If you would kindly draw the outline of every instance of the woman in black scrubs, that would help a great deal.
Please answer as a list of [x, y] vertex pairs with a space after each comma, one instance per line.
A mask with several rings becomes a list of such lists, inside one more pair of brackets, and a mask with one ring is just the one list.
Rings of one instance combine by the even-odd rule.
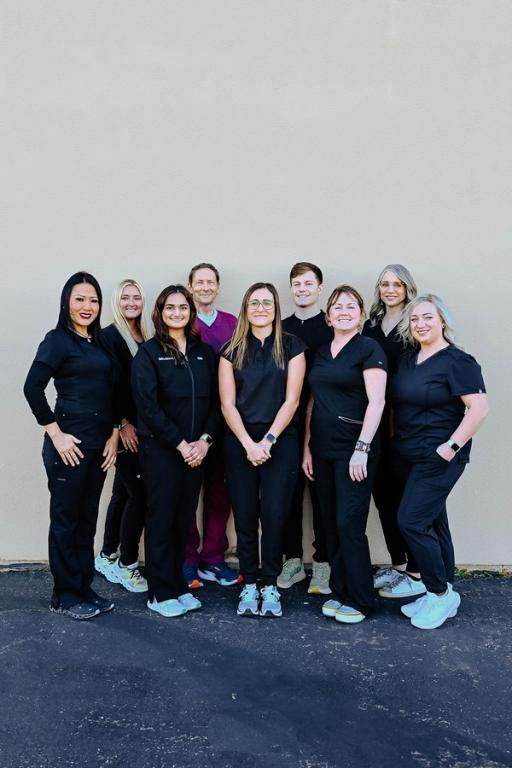
[[[283, 613], [276, 581], [282, 566], [282, 529], [287, 517], [291, 497], [296, 484], [299, 461], [298, 429], [296, 413], [305, 371], [304, 343], [294, 335], [282, 333], [279, 300], [275, 287], [269, 283], [260, 282], [251, 286], [245, 293], [233, 339], [224, 348], [219, 364], [219, 378], [222, 409], [228, 428], [225, 438], [226, 473], [234, 514], [240, 570], [245, 580], [237, 611], [238, 615], [279, 617]], [[259, 526], [261, 522], [261, 569], [264, 585], [260, 593], [257, 586], [257, 575], [259, 563]]]
[[454, 551], [448, 523], [446, 504], [447, 497], [462, 474], [469, 459], [472, 438], [487, 416], [488, 404], [480, 367], [475, 359], [455, 345], [447, 311], [439, 297], [430, 294], [415, 298], [407, 308], [398, 330], [415, 348], [402, 356], [398, 369], [390, 384], [390, 394], [395, 420], [394, 442], [410, 469], [398, 515], [398, 523], [421, 572], [427, 594], [402, 607], [402, 612], [410, 618], [413, 625], [422, 629], [431, 629], [441, 626], [447, 619], [456, 615], [460, 602], [460, 595], [453, 590], [455, 567]]
[[152, 316], [156, 336], [142, 345], [132, 363], [132, 390], [138, 417], [137, 427], [140, 460], [147, 497], [147, 513], [145, 529], [146, 572], [149, 590], [148, 608], [166, 617], [174, 617], [201, 607], [201, 603], [189, 591], [182, 572], [188, 531], [197, 507], [203, 476], [202, 462], [220, 426], [217, 385], [217, 365], [215, 353], [209, 345], [203, 343], [194, 327], [196, 312], [191, 295], [183, 285], [172, 285], [165, 288], [157, 298]]
[[[381, 596], [389, 598], [404, 598], [424, 594], [425, 588], [420, 578], [417, 565], [400, 531], [397, 520], [398, 509], [407, 477], [407, 469], [403, 461], [394, 448], [391, 439], [391, 414], [388, 402], [385, 407], [379, 431], [381, 450], [372, 493], [379, 515], [386, 544], [393, 565], [380, 568], [374, 575], [374, 584]], [[391, 374], [398, 368], [399, 359], [407, 347], [398, 332], [398, 325], [405, 307], [417, 294], [416, 285], [409, 271], [402, 264], [389, 264], [380, 273], [375, 288], [374, 301], [370, 310], [369, 319], [365, 322], [362, 333], [378, 341], [386, 355], [388, 366], [388, 386]]]
[[[138, 455], [138, 439], [136, 429], [136, 411], [131, 391], [131, 368], [132, 360], [141, 344], [152, 336], [150, 320], [146, 315], [144, 293], [140, 285], [134, 279], [126, 279], [117, 285], [112, 294], [111, 305], [114, 322], [101, 331], [101, 341], [116, 364], [119, 381], [122, 413], [120, 432], [122, 445], [118, 453], [116, 465], [116, 477], [111, 501], [107, 511], [103, 546], [95, 561], [96, 570], [103, 574], [110, 582], [118, 583], [130, 592], [147, 592], [147, 582], [138, 569], [139, 542], [144, 526], [146, 503]], [[119, 478], [126, 493], [122, 495], [123, 505], [119, 505]], [[115, 554], [120, 544], [120, 555]]]
[[[39, 424], [44, 427], [43, 459], [48, 478], [50, 497], [49, 560], [54, 585], [50, 609], [77, 619], [87, 619], [114, 608], [112, 602], [97, 595], [91, 587], [94, 575], [94, 539], [100, 497], [107, 469], [115, 463], [119, 432], [114, 425], [113, 408], [114, 370], [110, 359], [99, 343], [100, 319], [102, 299], [100, 287], [93, 275], [81, 272], [70, 277], [62, 290], [58, 326], [48, 333], [39, 347], [24, 386], [25, 396]], [[57, 396], [54, 412], [49, 405], [44, 392], [50, 380], [54, 380]]]
[[384, 406], [386, 382], [386, 359], [379, 343], [360, 334], [364, 314], [364, 305], [361, 295], [349, 285], [341, 285], [334, 290], [327, 303], [326, 316], [334, 331], [333, 341], [319, 349], [314, 357], [308, 380], [312, 395], [308, 407], [308, 424], [305, 439], [303, 468], [309, 480], [315, 480], [319, 502], [323, 517], [331, 571], [331, 588], [336, 598], [327, 601], [322, 607], [323, 614], [344, 623], [358, 623], [371, 613], [374, 605], [373, 579], [366, 530], [372, 487], [378, 461], [378, 429]]

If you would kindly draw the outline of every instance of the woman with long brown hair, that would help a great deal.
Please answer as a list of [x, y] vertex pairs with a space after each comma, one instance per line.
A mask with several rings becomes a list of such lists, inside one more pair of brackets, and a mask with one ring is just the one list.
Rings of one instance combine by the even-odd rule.
[[132, 363], [132, 389], [138, 416], [139, 451], [148, 505], [145, 529], [146, 571], [149, 595], [148, 607], [166, 617], [173, 617], [201, 607], [201, 603], [189, 593], [182, 571], [188, 530], [198, 502], [203, 476], [202, 463], [218, 430], [220, 416], [218, 407], [216, 358], [212, 349], [201, 341], [194, 327], [196, 312], [191, 295], [183, 285], [178, 284], [165, 287], [157, 298], [152, 316], [156, 336], [142, 345]]
[[[245, 293], [233, 339], [224, 348], [219, 364], [219, 379], [222, 410], [228, 427], [225, 438], [226, 469], [235, 522], [240, 569], [245, 581], [237, 611], [239, 615], [282, 616], [282, 610], [276, 581], [282, 566], [282, 533], [299, 468], [298, 425], [295, 417], [305, 371], [304, 344], [298, 337], [282, 332], [279, 299], [275, 288], [271, 283], [261, 282], [252, 285]], [[259, 558], [259, 528], [261, 522], [261, 573], [264, 584], [260, 594], [257, 585]]]

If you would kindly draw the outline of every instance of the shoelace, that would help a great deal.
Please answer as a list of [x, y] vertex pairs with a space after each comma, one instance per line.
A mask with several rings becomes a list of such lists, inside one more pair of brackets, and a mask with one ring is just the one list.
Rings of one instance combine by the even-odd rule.
[[296, 564], [290, 560], [288, 560], [288, 561], [284, 563], [282, 570], [286, 575], [290, 575], [294, 573], [296, 569]]
[[264, 601], [269, 602], [278, 602], [280, 597], [279, 593], [275, 586], [270, 586], [262, 589], [262, 597]]
[[403, 581], [408, 579], [408, 577], [406, 573], [397, 573], [392, 579], [389, 585], [390, 590], [391, 589], [403, 582]]
[[243, 601], [250, 600], [257, 600], [259, 595], [257, 589], [251, 589], [245, 586], [240, 595], [240, 599]]

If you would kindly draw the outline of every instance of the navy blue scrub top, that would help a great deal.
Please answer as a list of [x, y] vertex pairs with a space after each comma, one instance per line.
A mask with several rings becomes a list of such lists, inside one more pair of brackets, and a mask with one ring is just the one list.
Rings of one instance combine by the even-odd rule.
[[[353, 453], [361, 428], [368, 403], [363, 372], [370, 369], [387, 370], [386, 356], [378, 343], [372, 339], [357, 334], [332, 358], [330, 344], [321, 347], [316, 353], [310, 373], [308, 381], [314, 400], [311, 422], [311, 438], [310, 445], [312, 452], [322, 458], [330, 459], [345, 458]], [[375, 441], [371, 448], [376, 447]]]
[[[283, 370], [276, 366], [272, 354], [274, 339], [274, 332], [262, 342], [251, 333], [249, 339], [247, 364], [241, 369], [233, 369], [236, 388], [236, 407], [239, 412], [245, 426], [250, 425], [271, 424], [285, 399], [289, 361], [306, 350], [305, 344], [297, 337], [291, 334], [283, 333], [283, 342], [285, 361], [285, 366]], [[223, 351], [221, 355], [231, 363], [233, 356]], [[293, 430], [296, 420], [296, 415], [285, 432]]]
[[[114, 421], [113, 410], [113, 399], [114, 377], [113, 365], [107, 353], [97, 344], [69, 331], [58, 328], [49, 332], [40, 344], [27, 378], [24, 391], [30, 406], [39, 424], [44, 426], [56, 421], [62, 431], [81, 439], [80, 449], [102, 449], [107, 439], [111, 435]], [[57, 397], [54, 412], [50, 407], [45, 395], [45, 388], [53, 377]]]
[[[401, 454], [410, 461], [419, 461], [432, 457], [438, 446], [446, 442], [459, 425], [465, 413], [465, 405], [461, 399], [462, 395], [486, 392], [480, 366], [474, 358], [451, 344], [420, 363], [417, 363], [418, 350], [411, 350], [401, 358], [398, 370], [391, 379], [389, 391], [394, 414], [394, 443]], [[471, 447], [471, 441], [467, 441], [458, 454], [458, 462], [468, 463]]]

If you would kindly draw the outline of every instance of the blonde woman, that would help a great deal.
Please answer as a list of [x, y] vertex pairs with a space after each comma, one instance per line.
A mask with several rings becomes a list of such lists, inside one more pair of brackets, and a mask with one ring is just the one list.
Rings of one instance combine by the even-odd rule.
[[[130, 592], [143, 592], [147, 590], [147, 583], [140, 573], [138, 566], [139, 543], [144, 524], [146, 504], [138, 455], [138, 439], [136, 429], [136, 411], [131, 391], [131, 370], [132, 360], [141, 344], [152, 336], [151, 323], [146, 311], [144, 291], [135, 279], [125, 279], [116, 286], [111, 296], [111, 306], [114, 322], [101, 331], [101, 340], [115, 364], [121, 399], [121, 410], [123, 417], [121, 424], [121, 449], [118, 454], [114, 491], [107, 513], [103, 545], [95, 561], [96, 570], [104, 575], [111, 582], [118, 583]], [[118, 546], [121, 553], [117, 557]]]
[[400, 454], [408, 464], [409, 472], [398, 514], [400, 528], [418, 564], [427, 593], [412, 603], [402, 606], [402, 611], [416, 628], [431, 629], [441, 626], [447, 619], [455, 616], [461, 601], [460, 596], [453, 588], [455, 569], [454, 551], [448, 521], [446, 505], [447, 497], [461, 476], [469, 460], [472, 438], [488, 414], [487, 398], [480, 367], [474, 358], [455, 345], [448, 311], [439, 297], [428, 294], [416, 298], [408, 305], [398, 330], [413, 349], [401, 357], [397, 371], [391, 380], [389, 388], [395, 423], [394, 442]]
[[[282, 616], [282, 610], [276, 582], [282, 566], [282, 534], [299, 469], [299, 441], [296, 413], [305, 371], [304, 343], [297, 337], [282, 332], [279, 299], [275, 288], [271, 283], [260, 282], [252, 285], [245, 293], [233, 339], [223, 348], [219, 365], [219, 380], [222, 411], [228, 427], [225, 437], [226, 472], [234, 516], [241, 573], [246, 581], [240, 597], [237, 614], [243, 616]], [[260, 594], [257, 584], [259, 560], [259, 526], [261, 522], [261, 573], [264, 584]]]

